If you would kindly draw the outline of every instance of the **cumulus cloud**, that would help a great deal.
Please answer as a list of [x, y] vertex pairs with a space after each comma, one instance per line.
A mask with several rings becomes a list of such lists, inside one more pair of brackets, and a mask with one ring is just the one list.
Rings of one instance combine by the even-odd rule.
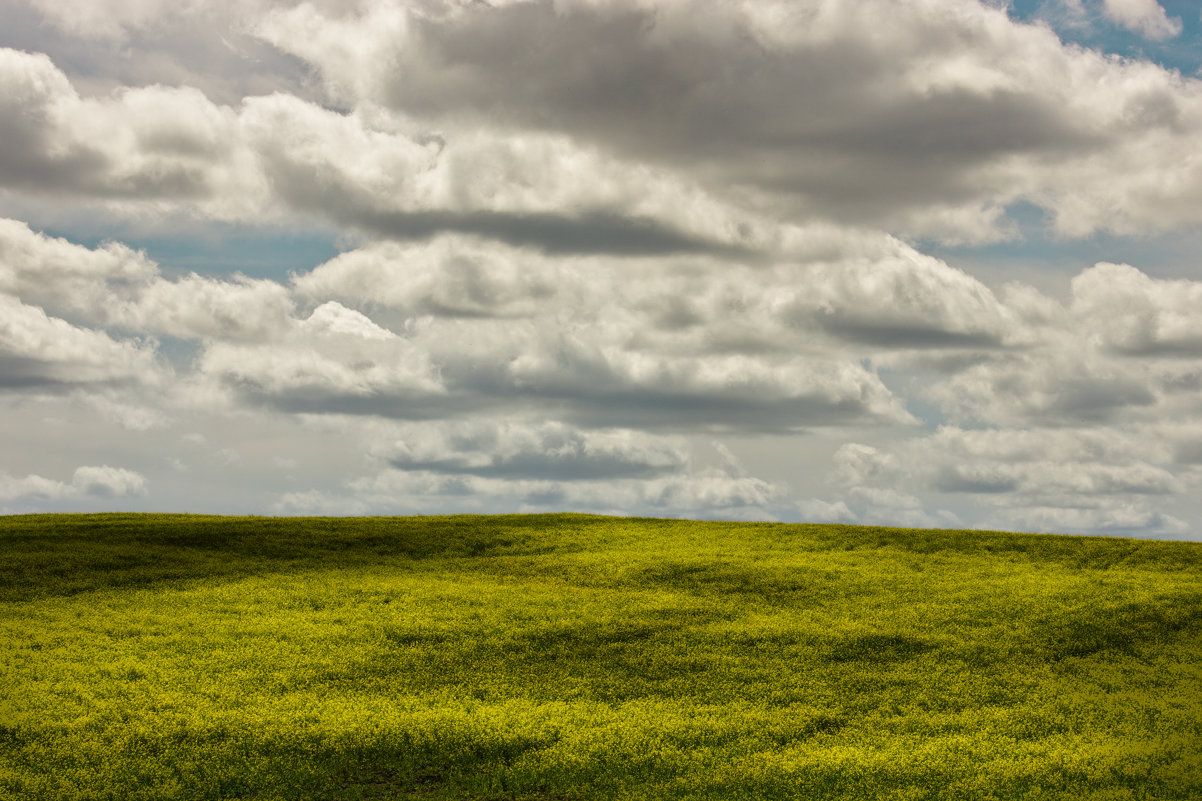
[[[988, 510], [978, 526], [1081, 533], [1129, 533], [1145, 529], [1165, 535], [1184, 533], [1181, 521], [1156, 509], [1167, 497], [1187, 491], [1194, 480], [1177, 474], [1173, 441], [1150, 430], [1128, 431], [1113, 428], [1075, 429], [1003, 428], [971, 429], [943, 426], [931, 435], [915, 438], [886, 451], [859, 443], [847, 443], [836, 452], [837, 478], [861, 518], [902, 518], [907, 511], [915, 519], [933, 519], [916, 493], [938, 493], [950, 504], [958, 496], [971, 497], [974, 506]], [[941, 517], [950, 521], [954, 516], [944, 511]]]
[[135, 471], [105, 466], [84, 466], [77, 469], [72, 477], [72, 487], [82, 493], [104, 497], [132, 495], [145, 493], [146, 483], [145, 477]]
[[286, 332], [294, 311], [294, 303], [285, 287], [272, 280], [256, 280], [238, 276], [230, 280], [218, 280], [192, 274], [175, 281], [159, 280], [149, 284], [130, 302], [113, 310], [110, 316], [111, 323], [127, 328], [187, 339], [266, 340], [277, 338]]
[[971, 362], [952, 365], [949, 373], [928, 384], [921, 392], [956, 419], [1019, 425], [1071, 425], [1077, 422], [1148, 422], [1164, 415], [1189, 417], [1199, 412], [1196, 393], [1202, 377], [1197, 360], [1202, 342], [1202, 320], [1195, 309], [1202, 298], [1202, 285], [1190, 279], [1155, 279], [1129, 265], [1099, 263], [1073, 277], [1067, 305], [1027, 287], [1009, 286], [1001, 302], [1013, 325], [1009, 348], [978, 352]]
[[1184, 279], [1166, 280], [1152, 278], [1130, 265], [1100, 263], [1074, 277], [1072, 284], [1072, 312], [1103, 347], [1134, 356], [1202, 356], [1202, 282]]
[[1066, 347], [1062, 349], [1047, 348], [1028, 353], [1010, 354], [974, 365], [929, 388], [925, 393], [958, 419], [1054, 425], [1085, 421], [1102, 423], [1127, 419], [1142, 412], [1154, 414], [1161, 399], [1158, 389], [1146, 373], [1142, 375], [1093, 352]]
[[[311, 271], [293, 278], [298, 291], [307, 297], [335, 299], [348, 304], [397, 309], [411, 315], [431, 315], [465, 317], [527, 317], [537, 315], [554, 296], [564, 291], [570, 268], [561, 260], [549, 260], [540, 255], [488, 245], [480, 240], [442, 237], [420, 245], [379, 242], [343, 254]], [[580, 283], [588, 281], [591, 275], [580, 275]]]
[[[1011, 235], [1006, 208], [1021, 200], [1047, 208], [1058, 231], [1075, 237], [1099, 230], [1137, 232], [1197, 223], [1199, 158], [1193, 145], [1202, 122], [1202, 84], [1145, 62], [1121, 62], [1064, 45], [1046, 28], [1013, 23], [1002, 10], [963, 0], [933, 0], [899, 9], [883, 0], [830, 2], [790, 8], [773, 3], [680, 3], [361, 4], [356, 10], [314, 3], [245, 7], [214, 28], [223, 15], [206, 12], [202, 30], [216, 42], [239, 26], [318, 68], [339, 111], [297, 96], [294, 83], [219, 105], [189, 86], [143, 85], [83, 98], [59, 68], [43, 55], [6, 48], [0, 58], [6, 125], [0, 180], [23, 191], [101, 198], [118, 208], [146, 200], [233, 220], [276, 214], [316, 215], [380, 235], [406, 240], [454, 230], [555, 251], [666, 253], [746, 248], [748, 232], [802, 218], [823, 218], [954, 240], [986, 240]], [[120, 32], [164, 24], [182, 26], [199, 10], [138, 3], [104, 16]], [[1113, 1], [1106, 8], [1118, 19], [1153, 24], [1156, 2]]]
[[343, 505], [353, 498], [364, 509], [420, 512], [441, 509], [450, 501], [465, 509], [524, 511], [567, 510], [606, 514], [704, 518], [774, 520], [793, 510], [783, 487], [752, 476], [732, 476], [720, 469], [705, 469], [641, 480], [629, 479], [570, 481], [505, 479], [427, 471], [389, 470], [351, 482], [346, 493], [281, 498], [281, 504], [296, 504], [305, 499]]
[[0, 158], [0, 183], [35, 194], [61, 194], [106, 198], [119, 204], [145, 201], [189, 203], [223, 219], [245, 215], [264, 194], [257, 164], [239, 136], [237, 116], [232, 109], [215, 105], [194, 88], [153, 86], [121, 89], [107, 98], [83, 98], [47, 56], [0, 47], [0, 132], [7, 143]]
[[473, 234], [553, 252], [663, 253], [738, 249], [750, 230], [749, 215], [700, 190], [693, 182], [665, 170], [604, 156], [595, 148], [555, 134], [463, 131], [441, 133], [389, 115], [371, 106], [344, 115], [288, 95], [246, 99], [241, 117], [246, 135], [281, 203], [299, 211], [324, 216], [375, 234], [402, 240], [425, 239], [441, 231]]
[[[165, 458], [184, 432], [203, 432], [209, 461], [188, 458], [189, 480], [223, 482], [270, 464], [252, 483], [282, 511], [402, 511], [554, 509], [929, 525], [995, 525], [1177, 534], [1202, 474], [1202, 285], [1179, 263], [1145, 271], [1121, 240], [1202, 224], [1202, 81], [1151, 62], [1063, 43], [1047, 25], [1016, 23], [1003, 2], [597, 0], [208, 2], [6, 0], [0, 64], [0, 212], [0, 244], [0, 400], [25, 448], [58, 441], [59, 458], [27, 466], [11, 454], [5, 496], [31, 503], [139, 495], [141, 475], [92, 466], [61, 482], [32, 475], [92, 461], [62, 443], [107, 431]], [[247, 277], [232, 241], [317, 226], [331, 232], [332, 260], [300, 255], [291, 273]], [[1093, 0], [1064, 5], [1082, 21], [1110, 20], [1150, 39], [1173, 37], [1182, 27], [1152, 0]], [[183, 223], [226, 262], [200, 271], [171, 233]], [[1027, 283], [1008, 282], [996, 256], [1025, 236]], [[1097, 263], [1036, 276], [1050, 247]]]
[[[465, 127], [568, 135], [620, 158], [689, 173], [711, 188], [738, 186], [783, 217], [824, 215], [938, 236], [980, 239], [1005, 235], [1003, 207], [1023, 198], [1048, 208], [1061, 231], [1075, 236], [1099, 229], [1155, 228], [1184, 222], [1196, 182], [1182, 179], [1200, 169], [1192, 143], [1200, 105], [1198, 84], [1146, 63], [1123, 63], [1064, 45], [1045, 28], [1014, 23], [999, 9], [960, 0], [933, 0], [899, 9], [893, 3], [850, 1], [797, 6], [768, 3], [509, 3], [492, 7], [443, 3], [424, 6], [373, 5], [359, 15], [333, 18], [310, 5], [274, 10], [259, 27], [263, 37], [320, 67], [332, 94], [347, 103], [379, 102], [449, 138]], [[1147, 23], [1150, 9], [1115, 2], [1114, 13]]]
[[164, 278], [155, 262], [119, 243], [108, 242], [91, 249], [31, 230], [25, 223], [0, 218], [0, 292], [11, 294], [63, 318], [91, 325], [112, 327], [130, 332], [193, 339], [212, 338], [242, 340], [265, 340], [284, 333], [295, 308], [288, 290], [277, 281], [251, 279], [237, 275], [225, 280], [190, 274], [174, 281]]
[[[309, 489], [286, 493], [277, 499], [276, 509], [291, 512], [357, 508], [362, 513], [429, 513], [450, 505], [469, 511], [537, 511], [570, 510], [594, 513], [765, 520], [798, 519], [799, 508], [785, 485], [755, 476], [720, 442], [690, 443], [686, 438], [622, 429], [590, 429], [537, 420], [528, 415], [417, 423], [375, 423], [369, 441], [374, 469], [336, 490]], [[827, 519], [846, 519], [849, 514], [843, 505], [809, 501], [804, 508]], [[330, 420], [339, 431], [354, 431], [354, 422]]]
[[1175, 539], [1190, 533], [1191, 527], [1181, 519], [1140, 505], [1117, 502], [1103, 504], [1096, 508], [1052, 507], [1032, 507], [1008, 509], [986, 519], [979, 527], [1006, 530], [1079, 534], [1099, 536], [1151, 536]]
[[1112, 21], [1149, 39], [1156, 40], [1171, 38], [1180, 34], [1182, 30], [1182, 24], [1180, 18], [1170, 18], [1165, 11], [1156, 0], [1103, 0], [1103, 9], [1106, 16]]
[[78, 37], [120, 40], [126, 37], [129, 32], [153, 26], [170, 16], [192, 16], [201, 4], [196, 2], [164, 3], [159, 0], [64, 0], [60, 2], [50, 2], [46, 0], [34, 0], [33, 4], [48, 22]]
[[104, 332], [74, 326], [64, 320], [49, 316], [40, 308], [28, 305], [8, 295], [0, 294], [0, 390], [17, 390], [30, 387], [49, 391], [83, 385], [134, 382], [156, 384], [164, 378], [165, 374], [152, 345], [136, 341], [115, 340]]
[[1153, 463], [1164, 461], [1167, 454], [1163, 448], [1118, 431], [1092, 430], [968, 430], [946, 427], [922, 444], [933, 470], [931, 480], [938, 489], [949, 492], [995, 492], [1020, 491], [1026, 494], [1062, 497], [1068, 495], [1167, 494], [1182, 490], [1180, 482], [1171, 472]]
[[839, 419], [911, 420], [872, 373], [840, 349], [869, 347], [880, 351], [997, 348], [1012, 335], [1013, 315], [978, 280], [888, 238], [867, 249], [825, 241], [820, 252], [804, 253], [805, 234], [792, 244], [799, 256], [771, 264], [704, 257], [641, 259], [592, 256], [554, 257], [468, 238], [443, 236], [422, 244], [381, 243], [346, 253], [293, 280], [300, 295], [309, 298], [331, 297], [407, 327], [416, 342], [430, 342], [448, 386], [567, 402], [602, 425], [621, 425], [621, 413], [646, 418], [658, 405], [682, 421], [744, 426], [755, 416], [763, 427], [819, 425]]
[[316, 308], [308, 318], [291, 322], [284, 341], [267, 344], [220, 341], [208, 343], [196, 366], [200, 375], [218, 381], [248, 399], [295, 411], [358, 411], [405, 416], [413, 413], [409, 404], [417, 404], [422, 411], [417, 416], [429, 416], [445, 389], [427, 353], [408, 341], [379, 326], [360, 313], [330, 301]]
[[105, 465], [97, 466], [82, 466], [76, 469], [70, 481], [65, 482], [36, 475], [29, 475], [19, 478], [0, 471], [0, 502], [21, 504], [41, 500], [121, 497], [145, 494], [147, 485], [145, 477], [134, 471]]
[[415, 343], [428, 346], [448, 391], [477, 397], [468, 405], [533, 402], [581, 423], [598, 426], [715, 427], [776, 430], [857, 420], [904, 423], [913, 420], [873, 373], [829, 344], [873, 340], [882, 348], [986, 346], [1004, 334], [1006, 314], [986, 288], [937, 260], [921, 258], [896, 240], [872, 255], [825, 250], [823, 259], [767, 265], [694, 257], [673, 260], [600, 257], [554, 257], [468, 238], [442, 237], [420, 244], [383, 243], [347, 253], [293, 280], [298, 292], [306, 298], [332, 297], [395, 323]]
[[575, 421], [596, 426], [627, 425], [655, 428], [699, 427], [720, 430], [787, 430], [852, 421], [910, 422], [910, 417], [875, 374], [854, 362], [787, 356], [765, 359], [743, 354], [662, 355], [613, 346], [571, 330], [550, 336], [532, 348], [514, 349], [515, 342], [502, 343], [503, 365], [489, 373], [480, 370], [465, 375], [465, 365], [447, 362], [444, 372], [478, 391], [486, 390], [501, 397], [514, 395], [546, 399]]
[[648, 478], [678, 471], [687, 466], [687, 456], [680, 444], [628, 430], [604, 431], [580, 431], [557, 422], [532, 425], [523, 425], [508, 421], [476, 420], [439, 425], [422, 424], [408, 425], [390, 446], [376, 449], [376, 455], [398, 469], [492, 477], [565, 481], [619, 478]]
[[20, 298], [61, 316], [96, 322], [102, 321], [114, 303], [126, 300], [140, 287], [157, 277], [159, 268], [142, 254], [116, 242], [105, 243], [94, 250], [33, 231], [23, 222], [0, 218], [0, 291]]

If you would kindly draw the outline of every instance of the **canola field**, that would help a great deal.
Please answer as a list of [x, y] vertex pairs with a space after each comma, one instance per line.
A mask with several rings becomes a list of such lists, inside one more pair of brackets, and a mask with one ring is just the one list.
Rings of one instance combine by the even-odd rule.
[[711, 523], [569, 515], [390, 518], [245, 518], [172, 515], [48, 515], [0, 517], [0, 799], [482, 799], [1202, 799], [1202, 543], [812, 525]]

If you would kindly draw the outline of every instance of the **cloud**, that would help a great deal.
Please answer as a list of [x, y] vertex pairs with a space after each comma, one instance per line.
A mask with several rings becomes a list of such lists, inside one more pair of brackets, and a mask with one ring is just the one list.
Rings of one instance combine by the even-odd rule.
[[571, 330], [551, 335], [532, 348], [499, 350], [500, 366], [488, 373], [478, 367], [471, 375], [464, 372], [465, 365], [444, 362], [444, 375], [470, 388], [502, 398], [512, 396], [547, 399], [578, 423], [594, 426], [628, 426], [658, 428], [702, 427], [717, 430], [785, 430], [855, 421], [908, 422], [912, 420], [874, 373], [857, 364], [840, 361], [789, 356], [766, 359], [740, 354], [700, 354], [690, 357], [662, 355], [609, 346]]
[[1033, 507], [1010, 509], [985, 520], [979, 527], [1006, 530], [1030, 531], [1040, 533], [1063, 533], [1102, 536], [1148, 536], [1178, 539], [1192, 530], [1187, 523], [1174, 516], [1132, 504], [1110, 503], [1097, 508]]
[[251, 279], [237, 275], [227, 281], [191, 274], [176, 280], [165, 280], [155, 262], [119, 243], [107, 242], [91, 249], [31, 230], [25, 223], [0, 218], [0, 290], [72, 321], [141, 333], [191, 339], [265, 340], [285, 332], [295, 309], [288, 289], [276, 281]]
[[[720, 470], [709, 469], [647, 479], [618, 479], [585, 481], [515, 480], [439, 473], [389, 470], [350, 483], [349, 489], [362, 509], [420, 512], [441, 509], [452, 500], [461, 508], [524, 511], [568, 510], [604, 514], [638, 515], [699, 518], [777, 520], [782, 513], [793, 512], [783, 488], [758, 478], [731, 476]], [[327, 496], [327, 502], [347, 504], [346, 495]], [[299, 499], [284, 498], [281, 502], [293, 504]]]
[[368, 107], [345, 115], [282, 94], [246, 100], [241, 118], [251, 146], [260, 154], [262, 169], [282, 202], [301, 212], [325, 216], [377, 235], [400, 240], [422, 240], [444, 231], [472, 234], [555, 253], [594, 252], [633, 254], [739, 250], [739, 213], [671, 173], [611, 158], [562, 135], [462, 132], [453, 135], [431, 132]]
[[526, 426], [506, 421], [477, 420], [439, 425], [422, 424], [408, 425], [390, 447], [376, 449], [376, 455], [397, 469], [488, 477], [568, 481], [627, 478], [649, 478], [679, 471], [687, 466], [687, 456], [681, 445], [628, 430], [604, 431], [580, 431], [556, 422]]
[[1170, 18], [1165, 11], [1156, 0], [1103, 0], [1103, 11], [1108, 19], [1151, 40], [1161, 40], [1171, 38], [1181, 34], [1182, 24], [1180, 18]]
[[[921, 258], [894, 240], [881, 255], [841, 259], [838, 250], [823, 249], [832, 262], [786, 263], [770, 267], [695, 256], [674, 260], [553, 257], [469, 238], [443, 237], [420, 244], [384, 243], [349, 252], [293, 280], [302, 298], [332, 297], [392, 323], [417, 345], [427, 347], [448, 391], [443, 413], [532, 402], [565, 419], [592, 426], [707, 427], [775, 430], [858, 420], [907, 423], [912, 420], [869, 369], [839, 353], [839, 343], [874, 337], [881, 349], [980, 346], [999, 341], [1007, 322], [1003, 311], [986, 288], [936, 260]], [[888, 333], [899, 328], [908, 334], [891, 342]]]
[[273, 10], [260, 25], [260, 35], [320, 68], [331, 95], [348, 104], [382, 104], [452, 143], [462, 130], [489, 130], [494, 138], [567, 135], [619, 160], [691, 175], [714, 193], [755, 199], [757, 210], [783, 220], [805, 215], [882, 226], [916, 235], [982, 240], [1005, 235], [1004, 206], [1024, 199], [1049, 209], [1060, 232], [1077, 237], [1095, 230], [1153, 230], [1195, 219], [1191, 175], [1199, 169], [1194, 142], [1200, 101], [1199, 84], [1147, 63], [1125, 63], [1064, 45], [1046, 28], [1014, 23], [1003, 11], [960, 0], [934, 0], [899, 11], [894, 3], [846, 0], [792, 8], [774, 3], [576, 3], [522, 2], [493, 6], [438, 3], [419, 8], [373, 3], [360, 14], [334, 18], [309, 5]]
[[1028, 353], [1010, 354], [972, 366], [929, 388], [925, 393], [955, 417], [966, 419], [1010, 423], [1070, 424], [1080, 422], [1104, 423], [1128, 418], [1141, 412], [1156, 414], [1161, 396], [1149, 375], [1141, 375], [1097, 354], [1066, 347], [1061, 349], [1046, 348]]
[[1163, 449], [1119, 432], [1100, 430], [966, 430], [945, 426], [923, 444], [934, 470], [931, 481], [944, 492], [1020, 492], [1051, 497], [1124, 494], [1161, 495], [1181, 491], [1181, 484], [1171, 472], [1150, 462], [1164, 461], [1166, 455]]
[[788, 314], [804, 313], [834, 336], [852, 342], [889, 349], [941, 347], [990, 347], [999, 345], [1010, 323], [1006, 312], [989, 289], [965, 273], [942, 262], [901, 247], [898, 253], [882, 259], [846, 264], [821, 264], [804, 276], [803, 290], [797, 291]]
[[[341, 491], [301, 490], [280, 496], [276, 504], [279, 511], [358, 509], [363, 513], [423, 513], [447, 508], [448, 503], [465, 510], [551, 511], [570, 510], [599, 513], [738, 519], [797, 519], [798, 508], [783, 485], [753, 476], [722, 444], [690, 445], [686, 439], [623, 429], [580, 429], [564, 423], [539, 421], [527, 415], [425, 423], [372, 423], [369, 450], [376, 469], [347, 483]], [[829, 516], [844, 514], [841, 505], [813, 502], [806, 507]], [[330, 420], [337, 430], [354, 431], [354, 420]]]
[[1153, 279], [1130, 265], [1100, 263], [1074, 277], [1072, 284], [1072, 311], [1084, 328], [1106, 348], [1134, 356], [1175, 356], [1186, 357], [1202, 355], [1202, 282], [1183, 279], [1170, 280]]
[[61, 319], [48, 316], [42, 309], [28, 305], [8, 295], [0, 294], [0, 390], [10, 391], [31, 388], [41, 391], [52, 391], [90, 384], [110, 384], [137, 382], [153, 385], [165, 379], [165, 370], [157, 359], [152, 344], [133, 341], [117, 341], [103, 332], [74, 326]]
[[[443, 236], [421, 244], [380, 243], [351, 251], [293, 280], [303, 298], [333, 297], [406, 329], [415, 343], [428, 343], [448, 388], [505, 401], [525, 398], [591, 425], [702, 425], [772, 429], [826, 424], [856, 419], [904, 423], [912, 420], [874, 375], [850, 353], [867, 345], [878, 351], [1000, 348], [1015, 326], [1013, 317], [987, 288], [969, 276], [889, 238], [871, 247], [829, 241], [802, 257], [770, 265], [709, 257], [642, 259], [603, 257], [554, 257], [471, 238]], [[803, 254], [806, 236], [799, 234], [792, 246]]]
[[292, 411], [347, 411], [406, 416], [409, 404], [416, 404], [429, 416], [446, 390], [427, 354], [408, 341], [378, 326], [362, 314], [330, 301], [319, 306], [306, 320], [291, 321], [283, 341], [266, 344], [217, 341], [208, 343], [198, 361], [197, 370], [202, 377], [216, 381], [250, 401], [261, 402]]
[[22, 504], [40, 500], [124, 497], [145, 494], [147, 483], [145, 477], [135, 471], [103, 465], [99, 466], [82, 466], [76, 469], [69, 483], [33, 475], [18, 478], [0, 471], [0, 502]]
[[[1072, 278], [1068, 303], [1063, 305], [1029, 287], [1009, 286], [1001, 299], [1008, 347], [978, 350], [970, 362], [947, 361], [949, 369], [921, 391], [954, 418], [997, 424], [1070, 425], [1081, 422], [1147, 422], [1167, 414], [1178, 418], [1197, 414], [1196, 392], [1202, 377], [1196, 358], [1202, 354], [1202, 319], [1196, 309], [1202, 298], [1202, 284], [1190, 279], [1155, 279], [1131, 266], [1101, 262]], [[910, 360], [909, 366], [921, 364], [921, 360]]]
[[49, 2], [45, 0], [34, 0], [34, 4], [47, 21], [77, 37], [117, 41], [125, 39], [129, 32], [156, 26], [169, 16], [192, 16], [200, 4], [195, 2], [170, 4], [155, 0], [64, 0], [60, 2]]
[[[89, 467], [67, 482], [32, 475], [73, 469], [116, 438], [168, 465], [183, 433], [204, 433], [207, 457], [187, 458], [188, 480], [224, 487], [247, 509], [382, 511], [565, 509], [672, 515], [943, 525], [1111, 526], [1110, 531], [1178, 532], [1202, 480], [1202, 289], [1179, 265], [1190, 236], [1153, 238], [1137, 260], [1127, 239], [1202, 224], [1202, 82], [1156, 64], [1063, 43], [1047, 25], [1017, 23], [1003, 2], [601, 0], [209, 2], [9, 0], [0, 61], [0, 202], [0, 222], [0, 385], [12, 497], [47, 506], [140, 492], [135, 475]], [[328, 258], [299, 253], [292, 273], [247, 277], [246, 240], [269, 248], [280, 231], [329, 231]], [[1083, 24], [1110, 19], [1148, 37], [1168, 37], [1176, 24], [1155, 2], [1067, 3]], [[145, 505], [195, 497], [195, 487], [166, 470]], [[179, 225], [220, 264], [200, 271]], [[1007, 258], [1020, 261], [1028, 283], [1006, 283]], [[1069, 280], [1067, 258], [1097, 262]], [[45, 460], [23, 465], [32, 448], [47, 449]]]
[[135, 471], [105, 466], [84, 466], [77, 469], [73, 476], [72, 487], [85, 494], [108, 497], [142, 494], [146, 491], [146, 478]]
[[237, 116], [231, 108], [214, 105], [195, 88], [154, 86], [121, 89], [108, 98], [81, 98], [65, 75], [43, 54], [0, 48], [0, 132], [7, 143], [0, 157], [0, 183], [37, 195], [72, 195], [103, 198], [116, 202], [162, 201], [192, 204], [221, 219], [245, 215], [265, 193], [254, 158], [240, 140]]
[[[559, 293], [569, 278], [565, 261], [491, 245], [474, 238], [441, 237], [421, 245], [379, 242], [340, 255], [310, 272], [293, 277], [298, 291], [306, 297], [334, 299], [349, 304], [398, 309], [408, 314], [465, 317], [528, 317], [536, 315]], [[590, 276], [581, 276], [580, 283], [585, 284]]]
[[189, 7], [176, 12], [150, 3], [116, 7], [109, 18], [117, 33], [188, 26], [214, 42], [247, 30], [318, 69], [336, 109], [314, 101], [284, 69], [276, 87], [219, 104], [191, 86], [144, 85], [84, 96], [45, 55], [5, 49], [0, 60], [6, 127], [0, 181], [25, 192], [96, 201], [129, 215], [181, 210], [223, 220], [318, 217], [374, 235], [409, 241], [456, 231], [556, 253], [742, 253], [762, 250], [759, 232], [800, 219], [824, 219], [950, 241], [987, 241], [1014, 235], [1006, 210], [1020, 200], [1043, 207], [1063, 236], [1157, 231], [1197, 223], [1199, 158], [1194, 145], [1202, 123], [1202, 84], [1146, 62], [1122, 62], [1062, 44], [1047, 28], [1014, 23], [1000, 10], [962, 0], [933, 0], [899, 10], [883, 0], [840, 0], [792, 10], [774, 3], [509, 3], [502, 6], [368, 2], [350, 10], [308, 3], [217, 12]]
[[144, 255], [116, 242], [106, 242], [94, 250], [33, 231], [23, 222], [0, 218], [0, 291], [17, 297], [62, 316], [93, 322], [104, 321], [113, 304], [128, 300], [138, 289], [158, 277], [158, 267]]
[[294, 310], [294, 303], [285, 287], [272, 280], [257, 280], [239, 276], [229, 280], [217, 280], [191, 274], [176, 281], [158, 280], [147, 285], [133, 300], [110, 314], [110, 323], [121, 327], [187, 339], [270, 340], [283, 335], [288, 329]]
[[70, 485], [36, 475], [31, 475], [20, 478], [14, 477], [5, 473], [0, 473], [0, 501], [7, 502], [18, 500], [60, 498], [69, 493], [71, 489]]
[[[276, 281], [188, 276], [168, 281], [145, 256], [113, 244], [93, 250], [33, 232], [21, 223], [0, 225], [0, 283], [89, 325], [202, 342], [193, 377], [212, 381], [246, 399], [293, 411], [361, 413], [422, 419], [532, 403], [587, 425], [783, 429], [860, 420], [908, 423], [911, 419], [869, 369], [826, 349], [803, 355], [792, 351], [808, 335], [847, 336], [834, 324], [853, 307], [852, 340], [879, 325], [914, 327], [918, 334], [881, 347], [950, 346], [996, 339], [1005, 320], [989, 291], [938, 261], [920, 258], [896, 241], [875, 259], [829, 263], [736, 266], [708, 258], [672, 265], [597, 257], [577, 262], [469, 239], [443, 237], [416, 245], [379, 244], [345, 254], [292, 282], [304, 305], [316, 304], [308, 318], [301, 318], [293, 289]], [[665, 316], [664, 298], [685, 298], [700, 278], [709, 287], [674, 319]], [[385, 312], [401, 337], [339, 301]], [[40, 312], [28, 305], [30, 321]]]
[[846, 443], [835, 453], [836, 477], [861, 520], [906, 519], [952, 522], [953, 513], [943, 512], [933, 518], [920, 497], [938, 493], [946, 504], [958, 505], [957, 496], [971, 498], [971, 508], [985, 511], [977, 527], [1082, 533], [1130, 534], [1142, 531], [1163, 535], [1182, 533], [1181, 521], [1156, 509], [1167, 499], [1188, 491], [1194, 479], [1178, 474], [1172, 437], [1149, 430], [1134, 432], [1111, 428], [1040, 429], [1007, 428], [967, 429], [943, 425], [933, 434], [914, 438], [886, 450], [859, 443]]

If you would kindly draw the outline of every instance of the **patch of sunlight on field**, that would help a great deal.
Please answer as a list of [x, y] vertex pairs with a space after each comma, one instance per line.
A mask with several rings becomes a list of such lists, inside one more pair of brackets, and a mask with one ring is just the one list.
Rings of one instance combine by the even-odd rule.
[[0, 797], [20, 799], [361, 799], [408, 798], [537, 799], [1191, 799], [1202, 795], [1202, 545], [967, 532], [618, 519], [577, 515], [387, 519], [292, 519], [101, 515], [0, 518]]

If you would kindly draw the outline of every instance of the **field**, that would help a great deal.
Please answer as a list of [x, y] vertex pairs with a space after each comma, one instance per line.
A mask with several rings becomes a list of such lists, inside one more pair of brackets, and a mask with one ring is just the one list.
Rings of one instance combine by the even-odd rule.
[[305, 519], [130, 515], [0, 517], [0, 799], [73, 799], [1202, 799], [1202, 544], [969, 532], [555, 516]]

